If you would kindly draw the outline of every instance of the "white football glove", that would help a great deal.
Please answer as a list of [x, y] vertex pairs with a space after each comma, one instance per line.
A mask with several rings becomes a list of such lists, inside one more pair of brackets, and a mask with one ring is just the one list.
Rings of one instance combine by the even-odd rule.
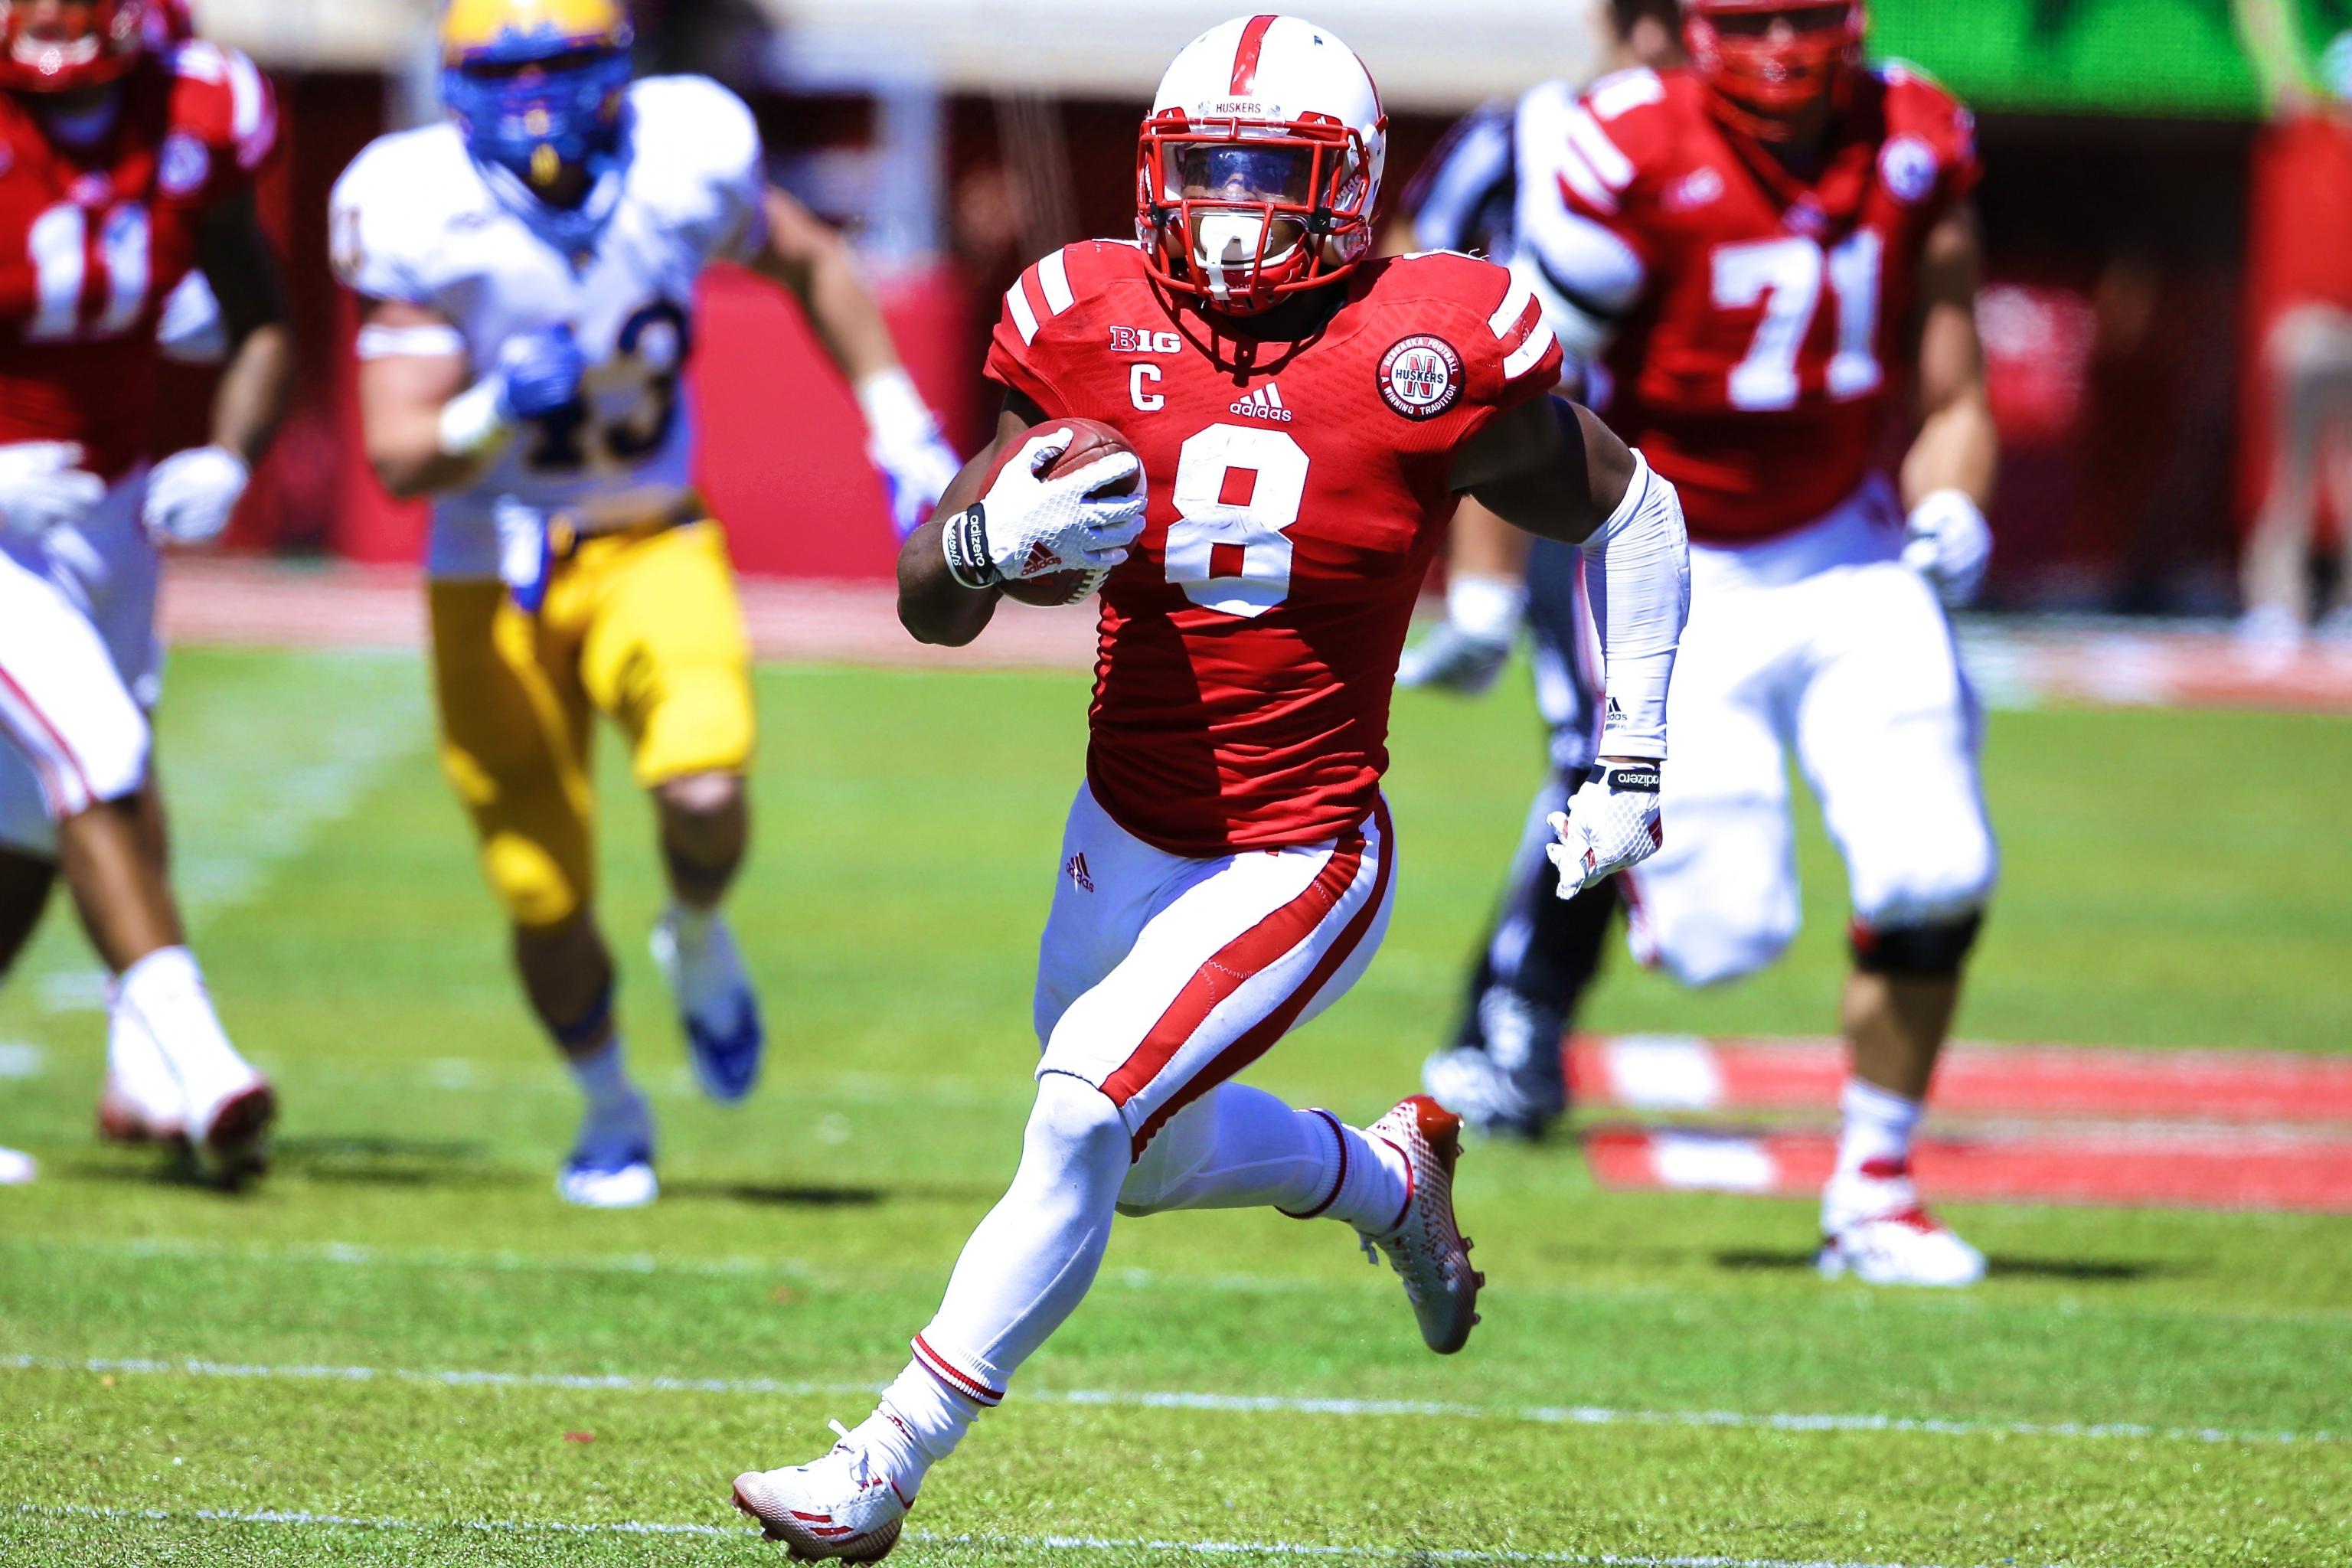
[[1664, 842], [1660, 812], [1661, 764], [1646, 763], [1601, 763], [1573, 795], [1567, 813], [1552, 813], [1548, 820], [1559, 840], [1546, 851], [1560, 874], [1557, 896], [1565, 900], [1654, 854]]
[[0, 526], [18, 534], [37, 535], [51, 528], [82, 521], [103, 501], [108, 489], [103, 479], [79, 468], [86, 455], [81, 445], [67, 442], [27, 442], [0, 446]]
[[938, 420], [903, 370], [890, 370], [870, 376], [855, 389], [870, 434], [866, 456], [886, 482], [896, 535], [902, 541], [929, 517], [962, 464], [940, 434]]
[[[1148, 494], [1139, 458], [1124, 451], [1097, 460], [1073, 474], [1046, 479], [1042, 474], [1068, 447], [1075, 432], [1065, 426], [1029, 439], [1005, 464], [983, 500], [946, 522], [942, 542], [950, 573], [968, 586], [1111, 568], [1121, 563], [1143, 530]], [[1108, 487], [1125, 487], [1120, 493], [1096, 495]]]
[[157, 466], [151, 476], [142, 519], [152, 538], [183, 544], [202, 544], [215, 540], [224, 531], [250, 481], [250, 469], [242, 458], [222, 447], [209, 447], [178, 452]]
[[1948, 606], [1958, 608], [1972, 602], [1985, 575], [1994, 543], [1987, 521], [1972, 499], [1958, 489], [1943, 489], [1927, 496], [1910, 512], [1903, 563], [1927, 579]]

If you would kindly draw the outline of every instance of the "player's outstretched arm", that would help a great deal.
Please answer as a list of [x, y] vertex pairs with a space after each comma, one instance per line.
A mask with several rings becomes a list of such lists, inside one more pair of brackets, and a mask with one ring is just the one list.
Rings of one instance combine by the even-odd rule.
[[1928, 235], [1922, 263], [1916, 397], [1923, 423], [1901, 469], [1911, 537], [1904, 559], [1930, 581], [1948, 605], [1960, 605], [1973, 597], [1990, 562], [1993, 540], [1983, 515], [1992, 498], [1999, 469], [1999, 437], [1990, 399], [1984, 353], [1975, 316], [1975, 300], [1981, 277], [1981, 241], [1973, 208], [1963, 205], [1943, 218]]
[[198, 235], [198, 261], [217, 301], [229, 347], [226, 364], [215, 398], [209, 445], [174, 453], [154, 468], [145, 494], [142, 520], [152, 537], [185, 544], [210, 542], [226, 528], [249, 483], [253, 468], [274, 438], [289, 405], [293, 376], [293, 347], [285, 288], [276, 256], [261, 231], [249, 191], [209, 212]]
[[784, 192], [770, 186], [764, 195], [766, 241], [751, 266], [796, 297], [827, 353], [851, 384], [869, 430], [868, 456], [889, 489], [895, 528], [902, 539], [928, 516], [959, 468], [955, 454], [941, 437], [938, 421], [903, 368], [883, 313], [860, 272], [855, 255], [838, 233]]
[[286, 287], [278, 258], [261, 228], [249, 191], [208, 215], [200, 237], [200, 265], [219, 303], [231, 352], [214, 402], [212, 444], [237, 456], [249, 466], [258, 461], [277, 434], [289, 405], [294, 378], [294, 342]]
[[1541, 398], [1497, 419], [1456, 461], [1455, 486], [1528, 531], [1584, 546], [1586, 578], [1603, 648], [1607, 687], [1599, 767], [1551, 825], [1559, 840], [1549, 852], [1561, 875], [1560, 897], [1569, 897], [1650, 856], [1664, 840], [1659, 802], [1666, 749], [1666, 696], [1689, 603], [1688, 546], [1676, 492], [1589, 410], [1556, 398]]

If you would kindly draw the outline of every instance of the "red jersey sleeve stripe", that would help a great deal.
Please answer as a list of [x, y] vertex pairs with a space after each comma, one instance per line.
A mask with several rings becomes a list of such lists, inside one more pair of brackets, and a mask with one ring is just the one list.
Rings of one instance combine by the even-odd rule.
[[1502, 302], [1488, 321], [1489, 331], [1507, 347], [1519, 341], [1519, 335], [1529, 328], [1528, 313], [1537, 304], [1530, 283], [1515, 272]]
[[1230, 85], [1232, 94], [1237, 98], [1255, 94], [1255, 79], [1261, 59], [1265, 38], [1276, 16], [1264, 14], [1254, 16], [1244, 26], [1236, 52]]
[[1633, 184], [1637, 172], [1633, 164], [1611, 139], [1587, 108], [1580, 104], [1571, 107], [1565, 120], [1570, 142], [1583, 157], [1592, 171], [1612, 192], [1622, 192]]
[[1037, 315], [1028, 298], [1027, 288], [1030, 274], [1025, 272], [1008, 289], [1004, 297], [1007, 312], [1024, 345], [1034, 343], [1039, 326]]
[[1603, 215], [1615, 215], [1620, 208], [1616, 196], [1572, 142], [1563, 142], [1559, 148], [1558, 177], [1562, 195], [1572, 209], [1580, 205]]

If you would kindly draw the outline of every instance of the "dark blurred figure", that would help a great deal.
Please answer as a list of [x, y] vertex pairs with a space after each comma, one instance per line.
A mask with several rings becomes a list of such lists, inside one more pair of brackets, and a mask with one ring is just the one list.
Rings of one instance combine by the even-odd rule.
[[[1539, 1137], [1566, 1108], [1559, 1045], [1579, 998], [1596, 973], [1619, 897], [1612, 880], [1564, 902], [1556, 897], [1548, 815], [1563, 808], [1591, 769], [1596, 733], [1588, 619], [1580, 599], [1580, 557], [1576, 548], [1528, 538], [1466, 499], [1454, 518], [1448, 550], [1448, 618], [1405, 655], [1399, 682], [1474, 695], [1488, 689], [1507, 659], [1524, 619], [1532, 637], [1538, 708], [1549, 731], [1550, 773], [1532, 808], [1497, 910], [1474, 961], [1459, 1020], [1425, 1074], [1433, 1094], [1491, 1135]], [[1562, 89], [1547, 85], [1518, 104], [1491, 103], [1456, 125], [1412, 184], [1388, 241], [1390, 249], [1454, 249], [1511, 262], [1515, 210], [1519, 188], [1522, 105], [1558, 100]], [[1680, 0], [1598, 0], [1591, 7], [1599, 72], [1679, 65], [1682, 41]]]
[[2320, 623], [2324, 636], [2352, 641], [2352, 32], [2342, 33], [2315, 60], [2301, 44], [2291, 0], [2240, 0], [2241, 24], [2275, 110], [2257, 155], [2251, 264], [2258, 290], [2269, 307], [2257, 315], [2273, 461], [2264, 499], [2246, 543], [2242, 577], [2245, 608], [2240, 632], [2251, 643], [2271, 650], [2290, 650], [2307, 635], [2314, 608], [2313, 546], [2324, 495], [2334, 513], [2341, 563], [2334, 575], [2336, 607]]

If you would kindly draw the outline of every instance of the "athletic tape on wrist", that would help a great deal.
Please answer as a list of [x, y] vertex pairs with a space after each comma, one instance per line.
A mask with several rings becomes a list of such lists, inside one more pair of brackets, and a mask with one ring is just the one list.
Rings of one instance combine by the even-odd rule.
[[983, 504], [978, 501], [945, 521], [942, 528], [943, 556], [950, 574], [962, 586], [976, 591], [993, 585], [1001, 580], [990, 554]]

